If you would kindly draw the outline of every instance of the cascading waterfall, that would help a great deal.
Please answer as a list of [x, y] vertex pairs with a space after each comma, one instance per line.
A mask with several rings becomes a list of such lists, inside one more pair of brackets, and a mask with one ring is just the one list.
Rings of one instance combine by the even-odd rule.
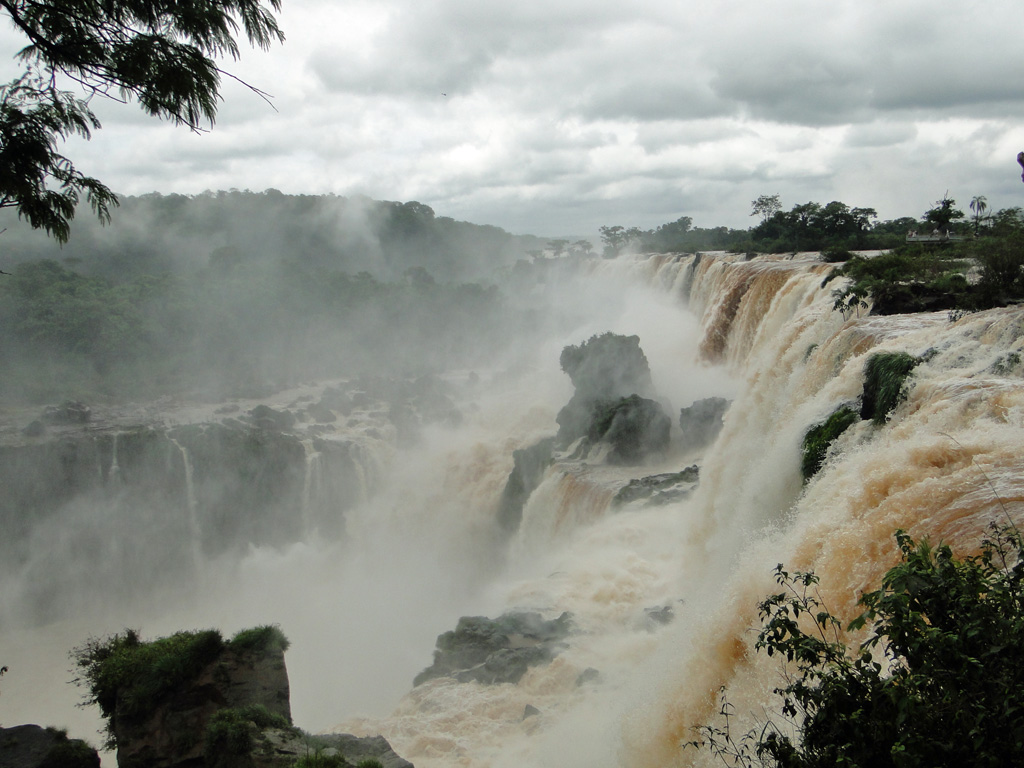
[[[778, 661], [755, 653], [756, 604], [773, 589], [772, 570], [777, 563], [819, 573], [825, 604], [845, 620], [856, 616], [856, 596], [874, 586], [898, 557], [893, 535], [897, 528], [971, 552], [992, 521], [1024, 522], [1024, 392], [1019, 371], [1024, 310], [1007, 307], [952, 320], [945, 314], [887, 317], [846, 317], [832, 308], [831, 286], [821, 286], [829, 267], [813, 260], [759, 258], [752, 262], [719, 253], [697, 257], [655, 256], [598, 264], [593, 269], [641, 280], [688, 303], [700, 322], [692, 363], [723, 366], [742, 382], [721, 434], [702, 461], [701, 485], [694, 498], [663, 507], [611, 512], [608, 505], [614, 481], [604, 469], [556, 463], [527, 504], [506, 572], [493, 586], [491, 615], [510, 608], [573, 613], [578, 631], [551, 665], [532, 669], [517, 685], [489, 686], [439, 679], [414, 688], [390, 718], [345, 722], [362, 733], [383, 732], [418, 766], [626, 766], [714, 765], [717, 757], [682, 746], [695, 737], [695, 726], [714, 721], [723, 685], [736, 714], [731, 725], [743, 733], [777, 705], [770, 693], [782, 680]], [[903, 350], [921, 358], [905, 401], [882, 427], [864, 420], [837, 439], [822, 470], [804, 486], [800, 473], [802, 435], [838, 406], [858, 401], [869, 354]], [[645, 623], [646, 610], [671, 607], [676, 619], [666, 628]], [[580, 683], [587, 669], [598, 669], [597, 682]], [[524, 716], [527, 704], [540, 713]]]
[[111, 460], [108, 472], [108, 480], [112, 483], [120, 483], [122, 478], [118, 458], [118, 433], [116, 432], [112, 435], [111, 456]]
[[322, 477], [323, 466], [321, 453], [316, 450], [312, 439], [301, 440], [305, 453], [305, 471], [302, 491], [301, 506], [301, 512], [303, 520], [303, 531], [308, 536], [314, 529], [313, 515], [314, 503], [322, 501], [323, 486]]
[[[696, 504], [701, 527], [697, 537], [707, 554], [686, 578], [705, 589], [701, 625], [681, 625], [669, 634], [679, 650], [658, 657], [670, 679], [653, 703], [626, 724], [627, 765], [713, 765], [711, 756], [680, 748], [717, 710], [717, 692], [725, 684], [736, 715], [731, 725], [740, 733], [757, 724], [781, 679], [779, 663], [753, 651], [756, 602], [771, 590], [770, 570], [777, 563], [819, 573], [823, 598], [832, 611], [847, 620], [856, 616], [856, 596], [878, 585], [881, 575], [897, 561], [893, 532], [902, 527], [914, 536], [946, 541], [962, 552], [974, 551], [989, 522], [1022, 522], [1023, 392], [1019, 371], [1010, 372], [1005, 362], [1019, 359], [1024, 311], [1010, 308], [978, 313], [951, 323], [945, 312], [922, 316], [845, 318], [832, 310], [829, 291], [798, 282], [820, 281], [820, 268], [791, 267], [798, 273], [784, 282], [772, 279], [772, 298], [760, 324], [744, 322], [743, 310], [764, 304], [765, 277], [751, 277], [751, 265], [735, 263], [724, 269], [738, 274], [725, 282], [731, 293], [741, 292], [725, 343], [718, 348], [745, 377], [745, 388], [729, 413], [724, 431], [707, 459]], [[798, 470], [802, 434], [837, 406], [858, 399], [867, 355], [881, 351], [906, 351], [925, 358], [915, 371], [908, 399], [882, 428], [863, 422], [839, 438], [823, 471], [802, 489]], [[721, 329], [704, 324], [710, 334]]]
[[182, 459], [184, 473], [185, 491], [191, 546], [191, 551], [194, 569], [198, 571], [202, 566], [203, 562], [202, 551], [202, 529], [198, 512], [198, 501], [195, 490], [194, 473], [191, 456], [186, 447], [173, 437], [169, 437], [170, 442], [177, 447]]

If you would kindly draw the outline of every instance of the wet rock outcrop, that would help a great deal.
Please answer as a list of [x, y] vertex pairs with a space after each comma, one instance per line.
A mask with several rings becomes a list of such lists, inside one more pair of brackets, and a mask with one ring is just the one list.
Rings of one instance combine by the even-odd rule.
[[6, 768], [99, 768], [101, 762], [97, 751], [81, 739], [69, 739], [64, 731], [27, 724], [8, 728], [0, 728], [0, 764]]
[[332, 757], [331, 765], [352, 766], [372, 756], [388, 768], [412, 768], [411, 764], [397, 756], [382, 737], [360, 738], [345, 734], [312, 736], [293, 726], [291, 719], [288, 676], [283, 655], [289, 643], [277, 627], [266, 626], [245, 630], [225, 642], [217, 631], [184, 632], [144, 643], [132, 630], [105, 640], [91, 640], [73, 653], [85, 686], [107, 721], [108, 747], [117, 749], [118, 768], [292, 768], [300, 757], [316, 754]]
[[613, 507], [618, 508], [633, 502], [643, 502], [648, 505], [661, 505], [675, 502], [688, 497], [699, 484], [699, 469], [697, 465], [692, 465], [678, 472], [653, 475], [631, 480], [617, 492], [612, 501]]
[[669, 445], [671, 422], [660, 403], [656, 401], [648, 362], [639, 344], [639, 337], [607, 333], [591, 338], [581, 345], [564, 347], [560, 359], [561, 367], [571, 378], [575, 391], [568, 404], [555, 417], [559, 427], [555, 444], [563, 450], [578, 439], [584, 438], [571, 458], [585, 458], [594, 444], [604, 442], [610, 446], [605, 460], [614, 464], [641, 464], [649, 455], [665, 451]]
[[531, 446], [513, 451], [514, 468], [510, 474], [499, 502], [498, 521], [502, 529], [507, 532], [515, 532], [521, 523], [523, 510], [530, 495], [539, 486], [552, 459], [555, 438], [546, 438]]
[[546, 620], [537, 612], [511, 612], [494, 619], [483, 617], [461, 617], [454, 631], [445, 632], [438, 637], [432, 665], [415, 677], [414, 687], [437, 677], [452, 677], [461, 682], [474, 681], [487, 684], [518, 682], [530, 667], [548, 663], [563, 649], [562, 641], [572, 632], [572, 617], [567, 611], [554, 620]]
[[671, 421], [658, 402], [635, 394], [614, 401], [600, 402], [593, 407], [590, 427], [586, 438], [592, 443], [604, 442], [609, 444], [610, 450], [605, 460], [612, 464], [640, 464], [651, 454], [662, 453], [668, 449], [670, 441]]
[[680, 409], [679, 424], [682, 434], [680, 446], [683, 451], [698, 450], [707, 447], [715, 440], [722, 428], [724, 415], [731, 403], [727, 399], [719, 397], [711, 397], [697, 400], [688, 407]]
[[568, 404], [562, 408], [556, 418], [558, 425], [557, 444], [563, 448], [591, 431], [596, 406], [616, 401], [634, 394], [643, 397], [653, 397], [653, 384], [647, 359], [640, 347], [639, 337], [606, 333], [592, 337], [581, 345], [564, 347], [560, 357], [561, 368], [570, 377], [575, 391]]

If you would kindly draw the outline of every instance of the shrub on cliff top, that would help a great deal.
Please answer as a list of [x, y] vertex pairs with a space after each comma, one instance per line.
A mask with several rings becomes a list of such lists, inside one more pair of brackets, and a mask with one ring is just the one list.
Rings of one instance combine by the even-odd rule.
[[241, 631], [227, 644], [217, 630], [185, 631], [150, 641], [142, 641], [137, 630], [129, 629], [105, 639], [92, 638], [70, 652], [78, 674], [74, 682], [87, 690], [83, 704], [97, 704], [105, 721], [105, 748], [113, 750], [117, 746], [113, 727], [114, 715], [128, 722], [143, 721], [165, 697], [194, 679], [228, 647], [240, 651], [279, 649], [283, 652], [288, 646], [288, 640], [277, 626], [269, 625]]
[[235, 634], [229, 643], [231, 648], [237, 651], [264, 651], [272, 649], [284, 652], [289, 648], [290, 642], [277, 625], [264, 625], [242, 630]]

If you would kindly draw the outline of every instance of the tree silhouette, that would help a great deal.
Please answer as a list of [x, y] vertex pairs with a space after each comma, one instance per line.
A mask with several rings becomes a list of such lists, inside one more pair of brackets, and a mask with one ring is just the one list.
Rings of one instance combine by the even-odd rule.
[[[35, 228], [43, 228], [61, 243], [67, 240], [77, 204], [83, 195], [103, 222], [118, 199], [106, 185], [77, 171], [71, 161], [57, 151], [59, 143], [75, 134], [87, 139], [101, 125], [89, 106], [89, 99], [98, 95], [125, 102], [136, 101], [145, 112], [198, 131], [215, 120], [222, 76], [233, 77], [214, 62], [215, 57], [239, 58], [238, 36], [240, 31], [250, 43], [264, 49], [284, 37], [272, 12], [280, 10], [280, 0], [105, 0], [0, 0], [0, 8], [30, 43], [17, 54], [25, 69], [21, 76], [0, 88], [0, 208], [13, 208]], [[83, 99], [57, 85], [64, 78], [82, 87]], [[263, 92], [245, 84], [263, 97]]]

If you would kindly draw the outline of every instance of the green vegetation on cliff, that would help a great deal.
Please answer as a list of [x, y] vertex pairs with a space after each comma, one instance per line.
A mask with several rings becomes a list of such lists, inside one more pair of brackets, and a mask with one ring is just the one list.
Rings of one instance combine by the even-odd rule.
[[112, 723], [115, 715], [132, 721], [145, 718], [162, 698], [194, 677], [220, 654], [225, 643], [217, 630], [179, 632], [170, 636], [147, 642], [142, 641], [137, 630], [129, 629], [105, 639], [92, 638], [70, 652], [79, 676], [75, 682], [86, 689], [85, 704], [96, 704], [107, 723], [107, 749], [116, 747]]
[[865, 366], [865, 380], [862, 398], [861, 418], [870, 419], [877, 425], [884, 424], [888, 416], [906, 396], [905, 384], [913, 370], [922, 360], [905, 352], [883, 352], [870, 355]]
[[835, 440], [849, 427], [860, 419], [858, 412], [850, 407], [842, 406], [834, 411], [825, 421], [810, 428], [804, 436], [801, 468], [803, 479], [808, 480], [819, 471], [825, 460], [828, 449]]
[[248, 757], [254, 748], [253, 725], [258, 732], [268, 728], [287, 729], [292, 727], [288, 719], [259, 705], [250, 705], [241, 707], [220, 709], [210, 717], [204, 737], [204, 750], [205, 768], [235, 768], [239, 763], [239, 758]]
[[[144, 722], [161, 701], [189, 684], [227, 649], [243, 653], [262, 653], [270, 650], [285, 651], [289, 642], [277, 626], [262, 626], [239, 632], [231, 641], [225, 642], [218, 630], [183, 631], [150, 641], [143, 641], [137, 630], [129, 629], [104, 639], [92, 638], [70, 652], [78, 676], [73, 682], [86, 689], [83, 704], [97, 704], [106, 724], [106, 749], [116, 749], [115, 722], [119, 718], [122, 724]], [[247, 712], [235, 713], [239, 716], [253, 714]]]
[[286, 652], [290, 646], [290, 642], [277, 625], [262, 625], [255, 627], [241, 630], [233, 636], [229, 643], [233, 650], [241, 652], [263, 652], [271, 649]]

